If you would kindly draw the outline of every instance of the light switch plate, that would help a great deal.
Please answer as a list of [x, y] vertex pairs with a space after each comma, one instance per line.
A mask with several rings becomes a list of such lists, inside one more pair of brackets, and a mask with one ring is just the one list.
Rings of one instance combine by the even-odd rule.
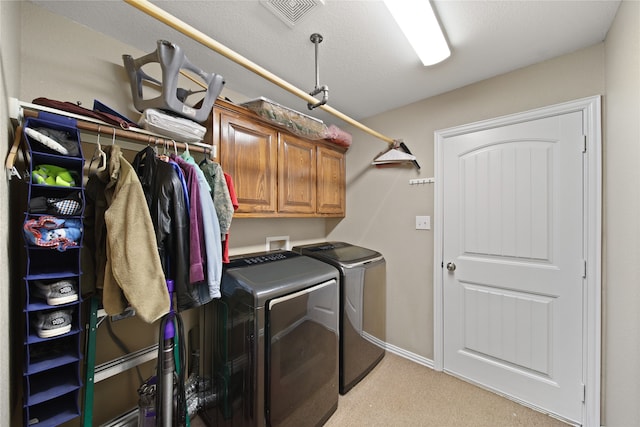
[[430, 216], [416, 216], [416, 229], [419, 230], [429, 230], [430, 228]]

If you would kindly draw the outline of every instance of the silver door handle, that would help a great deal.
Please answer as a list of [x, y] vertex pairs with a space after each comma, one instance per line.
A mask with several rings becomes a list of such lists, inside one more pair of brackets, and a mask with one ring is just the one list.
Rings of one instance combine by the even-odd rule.
[[454, 272], [456, 269], [456, 265], [452, 262], [448, 262], [446, 265], [447, 270], [450, 272]]

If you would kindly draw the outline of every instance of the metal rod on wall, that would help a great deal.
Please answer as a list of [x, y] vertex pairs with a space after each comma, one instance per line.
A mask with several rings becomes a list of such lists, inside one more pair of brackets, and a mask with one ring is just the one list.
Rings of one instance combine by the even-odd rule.
[[[309, 103], [317, 104], [317, 99], [260, 66], [256, 64], [172, 15], [146, 0], [123, 0], [139, 10], [171, 27], [192, 39], [257, 74], [291, 93], [301, 98]], [[325, 111], [363, 131], [373, 136], [386, 142], [390, 145], [395, 145], [395, 140], [384, 135], [366, 126], [326, 104], [319, 107]]]

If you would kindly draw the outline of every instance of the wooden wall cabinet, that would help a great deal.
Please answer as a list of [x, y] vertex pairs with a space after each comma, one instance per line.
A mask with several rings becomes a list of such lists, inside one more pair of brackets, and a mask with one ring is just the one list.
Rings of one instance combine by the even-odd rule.
[[220, 128], [219, 140], [220, 154], [220, 163], [224, 171], [232, 177], [238, 201], [239, 207], [235, 214], [275, 214], [277, 210], [277, 142], [278, 138], [277, 131], [233, 112], [221, 111], [214, 110], [214, 121], [219, 118]]
[[313, 141], [291, 134], [265, 121], [250, 110], [219, 100], [214, 107], [212, 125], [213, 143], [218, 146], [220, 163], [224, 171], [232, 176], [238, 200], [239, 207], [235, 215], [239, 217], [345, 217], [345, 148], [321, 141]]
[[333, 215], [343, 217], [345, 214], [345, 195], [346, 191], [345, 182], [345, 162], [344, 153], [330, 149], [324, 146], [317, 146], [317, 212], [324, 215]]

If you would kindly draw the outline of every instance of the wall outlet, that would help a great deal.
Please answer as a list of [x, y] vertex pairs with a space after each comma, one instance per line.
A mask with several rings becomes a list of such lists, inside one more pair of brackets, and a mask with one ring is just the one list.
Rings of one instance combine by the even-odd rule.
[[416, 216], [416, 229], [419, 230], [429, 230], [431, 227], [430, 220], [430, 216]]

